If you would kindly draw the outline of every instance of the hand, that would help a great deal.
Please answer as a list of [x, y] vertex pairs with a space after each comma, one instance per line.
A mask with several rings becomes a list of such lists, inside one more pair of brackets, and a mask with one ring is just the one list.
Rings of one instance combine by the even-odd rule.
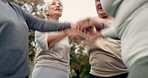
[[104, 28], [105, 19], [104, 19], [97, 17], [93, 17], [89, 18], [91, 21], [95, 26], [97, 31], [99, 31]]
[[77, 23], [73, 24], [71, 24], [71, 28], [69, 29], [76, 30], [77, 28]]
[[87, 29], [95, 26], [98, 31], [99, 31], [104, 28], [104, 26], [105, 20], [101, 18], [97, 17], [89, 17], [78, 21], [76, 24], [77, 25], [76, 28], [78, 30], [85, 31]]
[[87, 29], [87, 31], [86, 35], [87, 39], [84, 40], [82, 44], [82, 46], [85, 46], [89, 44], [95, 40], [96, 39], [100, 37], [102, 37], [102, 36], [101, 32], [97, 31], [96, 30], [95, 26], [94, 28]]
[[91, 27], [94, 27], [94, 25], [92, 21], [88, 18], [80, 20], [75, 24], [77, 24], [76, 29], [81, 31], [85, 31], [87, 29]]
[[86, 35], [87, 37], [86, 32], [85, 30], [87, 29], [81, 30], [78, 29], [80, 25], [77, 24], [79, 23], [74, 23], [76, 24], [71, 24], [71, 29], [66, 30], [66, 32], [67, 32], [71, 35], [77, 35], [82, 37], [83, 38], [87, 38]]
[[72, 36], [76, 36], [74, 37], [78, 36], [84, 39], [88, 37], [86, 37], [87, 35], [85, 33], [79, 30], [72, 29], [68, 29], [64, 31], [66, 32], [64, 33], [67, 33]]

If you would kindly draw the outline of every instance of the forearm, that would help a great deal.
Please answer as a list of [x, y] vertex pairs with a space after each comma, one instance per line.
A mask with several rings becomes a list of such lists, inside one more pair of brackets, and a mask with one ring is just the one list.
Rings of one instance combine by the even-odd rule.
[[68, 33], [60, 32], [58, 34], [54, 35], [49, 34], [48, 37], [47, 41], [48, 45], [48, 48], [52, 48], [56, 43], [68, 35]]
[[33, 16], [27, 13], [24, 13], [24, 14], [26, 21], [27, 24], [30, 29], [31, 27], [31, 29], [40, 31], [45, 32], [58, 31], [66, 29], [71, 27], [71, 24], [69, 23], [61, 23], [54, 21], [41, 19]]
[[69, 28], [71, 28], [71, 24], [69, 23], [61, 23], [49, 20], [50, 21], [46, 20], [43, 19], [39, 18], [38, 18], [24, 11], [18, 6], [14, 4], [12, 4], [13, 8], [13, 9], [18, 10], [16, 11], [20, 14], [21, 18], [20, 16], [21, 20], [25, 20], [24, 21], [23, 23], [27, 24], [25, 25], [29, 27], [28, 28], [35, 30], [42, 31], [43, 32], [58, 31], [63, 30]]
[[95, 26], [97, 30], [99, 29], [101, 36], [106, 37], [117, 38], [116, 34], [115, 33], [114, 23], [116, 22], [114, 20], [111, 16], [110, 19], [104, 19], [96, 17], [91, 19], [93, 20], [93, 21], [96, 26]]

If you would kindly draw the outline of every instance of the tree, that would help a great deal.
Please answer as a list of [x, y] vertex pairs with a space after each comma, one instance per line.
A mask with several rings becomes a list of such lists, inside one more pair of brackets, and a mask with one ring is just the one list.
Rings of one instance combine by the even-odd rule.
[[90, 66], [88, 61], [89, 59], [84, 49], [85, 48], [79, 45], [82, 40], [80, 37], [76, 37], [78, 38], [72, 39], [70, 37], [70, 43], [72, 47], [71, 46], [70, 57], [71, 58], [70, 61], [71, 73], [70, 77], [73, 78], [88, 78], [88, 77]]

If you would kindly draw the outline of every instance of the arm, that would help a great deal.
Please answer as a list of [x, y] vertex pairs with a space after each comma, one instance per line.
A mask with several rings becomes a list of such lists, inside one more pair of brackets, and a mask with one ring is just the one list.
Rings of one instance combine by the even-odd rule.
[[48, 43], [48, 47], [49, 49], [53, 47], [54, 47], [55, 44], [62, 39], [68, 35], [68, 34], [69, 33], [65, 32], [61, 31], [63, 32], [57, 32], [59, 33], [52, 35], [54, 34], [48, 34], [47, 43]]
[[14, 4], [12, 4], [13, 7], [16, 11], [17, 12], [21, 15], [19, 16], [22, 17], [25, 22], [30, 29], [41, 31], [45, 32], [54, 31], [58, 31], [63, 30], [69, 28], [71, 28], [71, 24], [69, 23], [61, 23], [49, 20], [46, 20], [38, 18], [24, 11], [18, 6]]
[[58, 31], [63, 30], [67, 28], [70, 28], [70, 25], [72, 24], [68, 23], [61, 23], [49, 20], [45, 20], [37, 18], [31, 15], [24, 12], [25, 17], [27, 25], [30, 26], [28, 27], [34, 30], [43, 31], [47, 32], [46, 31], [50, 32], [48, 31]]
[[[117, 38], [116, 34], [115, 33], [115, 28], [113, 27], [115, 27], [114, 23], [115, 25], [115, 21], [112, 17], [108, 17], [111, 19], [104, 19], [96, 17], [92, 18], [90, 18], [93, 23], [94, 23], [97, 30], [98, 30], [99, 27], [101, 36], [106, 37]], [[103, 26], [101, 25], [103, 22]], [[106, 29], [106, 27], [107, 27], [107, 28]]]
[[67, 33], [62, 31], [63, 32], [58, 32], [55, 34], [47, 33], [43, 32], [35, 31], [35, 39], [37, 43], [43, 51], [47, 51], [51, 48], [54, 47], [55, 44], [59, 41], [66, 36], [67, 36]]
[[79, 30], [83, 31], [84, 30], [88, 28], [91, 28], [95, 26], [98, 31], [104, 28], [104, 27], [103, 23], [104, 25], [104, 20], [102, 18], [96, 17], [90, 17], [80, 20], [76, 23], [77, 25], [76, 29]]
[[[106, 37], [117, 38], [117, 36], [115, 34], [114, 24], [115, 22], [113, 18], [111, 17], [108, 18], [110, 19], [105, 19], [97, 17], [91, 17], [93, 18], [88, 18], [90, 22], [94, 23], [93, 24], [96, 28], [96, 30], [100, 32], [100, 33], [99, 37], [100, 36]], [[107, 27], [107, 28], [106, 29], [106, 27]]]
[[[81, 22], [84, 23], [84, 25], [83, 24], [81, 24], [82, 25], [82, 28], [84, 26], [84, 28], [83, 29], [85, 29], [85, 31], [87, 31], [87, 32], [83, 32], [87, 34], [88, 41], [85, 41], [86, 43], [89, 43], [96, 39], [100, 37], [111, 37], [111, 38], [117, 38], [117, 36], [115, 35], [115, 29], [114, 29], [114, 19], [110, 18], [110, 19], [103, 19], [98, 17], [87, 18], [86, 20], [88, 20], [86, 21], [85, 20]], [[87, 25], [87, 22], [90, 22], [90, 23], [88, 23], [88, 24], [93, 25], [92, 27]], [[95, 30], [91, 28], [93, 28], [93, 26], [95, 27]], [[86, 24], [86, 26], [84, 26]], [[106, 28], [106, 27], [108, 27]], [[86, 22], [86, 23], [85, 23]], [[96, 31], [97, 30], [97, 31]]]
[[105, 23], [103, 19], [98, 17], [91, 17], [87, 19], [91, 20], [89, 21], [92, 22], [95, 27], [97, 31], [99, 31], [104, 28], [104, 23]]

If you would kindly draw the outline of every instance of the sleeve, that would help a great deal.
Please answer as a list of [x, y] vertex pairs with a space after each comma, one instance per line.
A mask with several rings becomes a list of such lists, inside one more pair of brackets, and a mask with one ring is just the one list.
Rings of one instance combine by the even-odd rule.
[[117, 38], [116, 34], [115, 33], [115, 29], [110, 27], [109, 27], [107, 28], [106, 28], [102, 30], [101, 31], [102, 36], [105, 37]]
[[39, 48], [43, 51], [48, 51], [49, 49], [48, 48], [48, 44], [47, 40], [48, 36], [48, 33], [43, 32], [35, 31], [35, 38], [36, 44], [39, 46], [35, 48], [39, 49], [37, 48]]
[[51, 21], [47, 20], [49, 21], [42, 19], [38, 18], [22, 10], [18, 5], [9, 3], [13, 6], [12, 7], [17, 11], [15, 12], [19, 12], [20, 16], [24, 18], [22, 19], [24, 19], [26, 24], [27, 24], [30, 29], [36, 30], [44, 32], [57, 31], [63, 30], [71, 27], [71, 24], [69, 23], [61, 23], [54, 21], [53, 21], [49, 20]]
[[49, 20], [48, 21], [46, 20], [40, 19], [26, 13], [24, 13], [26, 17], [26, 22], [29, 27], [29, 28], [40, 31], [46, 31], [44, 32], [49, 31], [58, 31], [63, 30], [67, 28], [70, 28], [70, 23], [61, 23]]
[[116, 26], [115, 28], [115, 22], [114, 18], [111, 17], [110, 20], [105, 21], [104, 26], [105, 28], [101, 30], [101, 33], [104, 38], [108, 37], [113, 38], [118, 38], [118, 37], [115, 32], [116, 30], [115, 31]]
[[64, 30], [65, 29], [70, 28], [70, 25], [72, 24], [68, 23], [61, 23], [54, 21], [41, 19], [34, 16], [24, 11], [22, 11], [22, 13], [25, 19], [26, 23], [30, 29], [41, 31], [43, 32], [56, 31]]

